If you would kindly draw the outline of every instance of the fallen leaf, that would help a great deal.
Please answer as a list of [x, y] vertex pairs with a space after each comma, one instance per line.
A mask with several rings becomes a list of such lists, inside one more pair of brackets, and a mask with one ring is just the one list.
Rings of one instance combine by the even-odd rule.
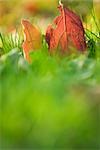
[[54, 29], [53, 25], [49, 25], [46, 32], [46, 40], [48, 44], [50, 52], [54, 52], [55, 48], [56, 50], [59, 44], [61, 48], [61, 49], [63, 52], [67, 52], [69, 47], [70, 41], [71, 41], [75, 48], [79, 50], [80, 51], [85, 51], [86, 49], [86, 43], [84, 33], [84, 29], [81, 21], [79, 16], [78, 16], [73, 12], [67, 8], [64, 8], [62, 4], [60, 4], [58, 8], [60, 12], [60, 16], [57, 17], [54, 21], [55, 28]]
[[42, 40], [42, 36], [38, 28], [33, 25], [28, 21], [26, 20], [22, 20], [22, 22], [21, 22], [23, 27], [24, 33], [24, 41], [22, 45], [24, 56], [26, 60], [30, 61], [29, 53], [32, 51], [36, 50], [41, 48]]

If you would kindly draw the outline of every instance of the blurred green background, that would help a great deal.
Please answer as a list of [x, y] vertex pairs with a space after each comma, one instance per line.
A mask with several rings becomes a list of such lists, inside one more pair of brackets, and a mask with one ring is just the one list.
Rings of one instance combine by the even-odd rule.
[[[58, 14], [57, 7], [59, 2], [57, 1], [59, 0], [19, 0], [21, 1], [13, 0], [0, 0], [0, 30], [9, 32], [13, 31], [16, 28], [14, 27], [19, 28], [20, 22], [21, 19], [24, 18], [29, 19], [40, 27], [41, 27], [42, 32], [44, 33], [47, 27], [48, 23], [51, 23], [51, 20]], [[68, 7], [72, 9], [82, 18], [85, 23], [88, 23], [88, 28], [93, 28], [91, 24], [91, 14], [94, 7], [95, 14], [99, 20], [100, 18], [99, 12], [100, 8], [100, 4], [98, 0], [62, 0], [63, 3], [65, 7]]]
[[[79, 149], [90, 150], [88, 149], [99, 150], [100, 148], [100, 56], [100, 43], [90, 34], [92, 40], [94, 40], [94, 45], [91, 47], [96, 49], [98, 53], [95, 58], [89, 58], [83, 55], [74, 55], [66, 57], [61, 56], [61, 58], [57, 55], [53, 57], [48, 54], [47, 46], [44, 40], [43, 45], [40, 51], [35, 52], [31, 54], [32, 60], [32, 64], [28, 64], [24, 59], [20, 48], [13, 48], [6, 52], [0, 58], [0, 150], [29, 149], [66, 149], [70, 150]], [[57, 8], [58, 2], [57, 0], [19, 0], [21, 1], [13, 0], [0, 0], [0, 31], [6, 34], [10, 33], [17, 28], [19, 30], [21, 30], [20, 22], [22, 18], [25, 18], [36, 24], [40, 27], [42, 33], [44, 34], [48, 24], [52, 22], [53, 18], [58, 14]], [[82, 19], [85, 27], [86, 27], [92, 31], [98, 32], [97, 28], [95, 27], [91, 13], [94, 7], [95, 14], [97, 18], [97, 22], [99, 22], [99, 11], [100, 5], [99, 1], [91, 0], [87, 1], [83, 0], [62, 0], [65, 6], [67, 6], [75, 11]]]

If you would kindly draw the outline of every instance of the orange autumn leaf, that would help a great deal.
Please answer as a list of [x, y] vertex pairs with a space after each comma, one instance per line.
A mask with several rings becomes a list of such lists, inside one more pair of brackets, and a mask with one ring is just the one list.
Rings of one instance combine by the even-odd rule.
[[28, 21], [26, 20], [22, 20], [22, 22], [21, 22], [23, 27], [24, 33], [24, 41], [22, 45], [24, 56], [26, 60], [30, 61], [29, 53], [32, 51], [36, 50], [41, 48], [42, 40], [42, 36], [38, 28], [33, 25]]
[[85, 51], [86, 49], [86, 43], [84, 33], [84, 29], [81, 21], [79, 17], [80, 16], [78, 16], [73, 12], [67, 8], [64, 8], [62, 4], [60, 4], [58, 8], [60, 12], [60, 16], [58, 16], [54, 21], [54, 25], [56, 26], [54, 29], [53, 25], [49, 25], [46, 32], [46, 40], [48, 44], [50, 52], [54, 52], [55, 48], [56, 50], [59, 44], [61, 48], [61, 49], [63, 52], [67, 52], [70, 44], [70, 41], [74, 47], [80, 51]]

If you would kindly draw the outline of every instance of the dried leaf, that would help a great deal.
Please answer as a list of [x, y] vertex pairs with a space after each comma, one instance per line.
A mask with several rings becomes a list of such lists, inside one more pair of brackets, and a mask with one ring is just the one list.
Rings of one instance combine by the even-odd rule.
[[48, 44], [50, 52], [54, 52], [54, 49], [57, 49], [58, 45], [60, 45], [63, 52], [69, 51], [68, 50], [70, 42], [71, 41], [75, 48], [76, 48], [80, 51], [85, 51], [86, 49], [86, 43], [84, 35], [84, 29], [81, 21], [79, 17], [80, 16], [78, 16], [73, 12], [67, 8], [66, 7], [65, 9], [61, 3], [58, 8], [60, 12], [61, 15], [57, 17], [54, 21], [54, 23], [56, 26], [57, 27], [53, 28], [53, 25], [49, 25], [46, 32], [46, 40]]
[[22, 24], [24, 31], [24, 41], [22, 45], [23, 50], [25, 59], [29, 61], [30, 61], [30, 57], [29, 56], [30, 51], [36, 50], [41, 48], [42, 41], [42, 37], [40, 32], [38, 28], [33, 25], [28, 21], [26, 20], [22, 20]]

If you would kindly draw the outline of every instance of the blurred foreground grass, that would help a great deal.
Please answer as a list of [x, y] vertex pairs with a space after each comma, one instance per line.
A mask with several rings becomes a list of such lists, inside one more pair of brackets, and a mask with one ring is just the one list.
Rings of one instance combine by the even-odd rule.
[[100, 64], [99, 60], [95, 60], [82, 55], [77, 57], [76, 56], [72, 56], [65, 58], [53, 57], [47, 54], [47, 52], [39, 51], [32, 54], [33, 63], [29, 65], [18, 52], [18, 49], [15, 49], [8, 53], [10, 54], [6, 57], [2, 57], [0, 64], [0, 86], [1, 90], [0, 94], [1, 100], [1, 113], [0, 117], [1, 125], [1, 148], [7, 149], [22, 148], [60, 148], [73, 149], [77, 148], [92, 149], [100, 149], [100, 134], [99, 130], [100, 120]]

